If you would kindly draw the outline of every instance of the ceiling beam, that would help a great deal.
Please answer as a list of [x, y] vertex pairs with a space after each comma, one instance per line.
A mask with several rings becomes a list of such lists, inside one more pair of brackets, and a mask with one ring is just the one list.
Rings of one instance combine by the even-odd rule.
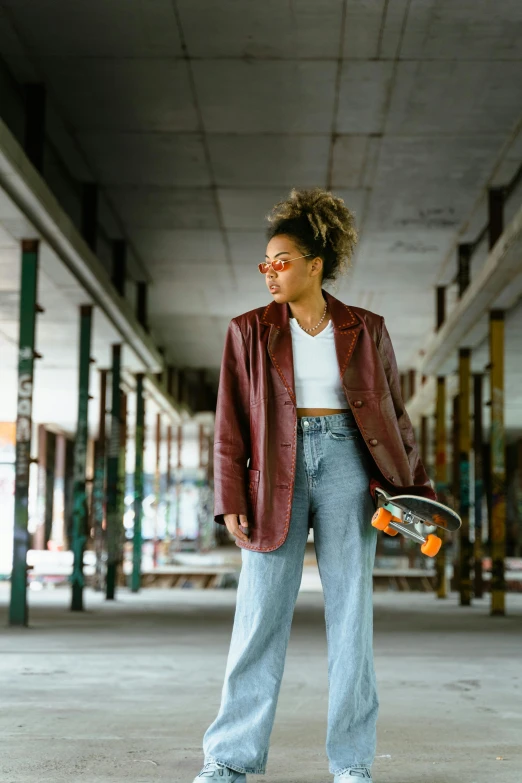
[[49, 245], [83, 288], [93, 304], [102, 310], [121, 336], [123, 342], [131, 348], [146, 371], [154, 373], [162, 371], [164, 361], [152, 339], [138, 322], [129, 303], [118, 294], [103, 266], [57, 201], [41, 176], [28, 159], [26, 155], [5, 124], [0, 119], [0, 185], [33, 226], [36, 234]]

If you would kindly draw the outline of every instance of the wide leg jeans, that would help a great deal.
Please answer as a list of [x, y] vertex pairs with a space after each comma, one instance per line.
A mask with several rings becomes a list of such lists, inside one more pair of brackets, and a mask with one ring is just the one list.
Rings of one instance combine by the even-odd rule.
[[301, 581], [310, 514], [313, 520], [314, 539], [325, 604], [325, 616], [328, 651], [328, 716], [326, 750], [331, 774], [338, 774], [356, 766], [371, 766], [375, 755], [378, 700], [373, 660], [373, 621], [372, 578], [377, 534], [371, 523], [374, 506], [369, 490], [370, 457], [351, 412], [298, 419], [296, 474], [289, 531], [285, 544], [271, 552], [258, 552], [242, 549], [242, 562], [232, 634], [218, 716], [205, 732], [203, 743], [205, 762], [218, 761], [240, 772], [264, 774], [295, 604]]

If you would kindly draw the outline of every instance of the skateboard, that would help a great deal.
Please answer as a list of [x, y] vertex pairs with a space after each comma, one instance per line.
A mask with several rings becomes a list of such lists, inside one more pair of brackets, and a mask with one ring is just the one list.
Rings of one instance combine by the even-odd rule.
[[442, 545], [442, 538], [432, 533], [426, 536], [418, 530], [418, 524], [422, 523], [426, 525], [438, 527], [451, 532], [457, 531], [461, 525], [461, 518], [450, 508], [436, 501], [413, 495], [403, 495], [391, 496], [378, 486], [375, 490], [377, 502], [377, 509], [372, 519], [372, 526], [392, 536], [400, 534], [420, 544], [422, 553], [430, 557], [435, 557]]

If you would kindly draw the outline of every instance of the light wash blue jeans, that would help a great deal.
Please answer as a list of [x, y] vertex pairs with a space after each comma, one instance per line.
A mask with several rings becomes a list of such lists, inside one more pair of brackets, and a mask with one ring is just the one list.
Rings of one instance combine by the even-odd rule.
[[316, 417], [298, 418], [296, 477], [289, 531], [285, 543], [275, 551], [263, 553], [242, 549], [242, 568], [239, 581], [234, 622], [219, 712], [202, 739], [205, 762], [218, 761], [239, 772], [265, 774], [270, 739], [282, 677], [294, 608], [300, 586], [310, 514], [313, 521], [315, 547], [324, 595], [328, 656], [329, 701], [326, 747], [330, 773], [339, 774], [355, 766], [371, 766], [375, 755], [378, 702], [373, 661], [373, 623], [372, 578], [377, 532], [371, 525], [374, 504], [369, 491], [370, 456], [350, 412]]

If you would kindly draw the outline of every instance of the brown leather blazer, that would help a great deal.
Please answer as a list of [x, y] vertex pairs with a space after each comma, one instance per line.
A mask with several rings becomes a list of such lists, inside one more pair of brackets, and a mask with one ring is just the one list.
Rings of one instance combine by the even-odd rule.
[[[246, 514], [250, 530], [250, 542], [235, 541], [242, 548], [266, 552], [278, 549], [286, 539], [290, 522], [295, 473], [297, 422], [289, 305], [272, 302], [268, 306], [257, 308], [232, 319], [227, 332], [220, 374], [215, 424], [214, 459], [215, 521], [224, 524], [224, 513]], [[323, 288], [333, 324], [334, 338], [341, 377], [347, 400], [373, 461], [374, 472], [368, 491], [379, 485], [396, 494], [403, 491], [437, 499], [420, 458], [412, 426], [401, 396], [399, 375], [392, 345], [383, 317], [361, 308], [347, 306]]]

